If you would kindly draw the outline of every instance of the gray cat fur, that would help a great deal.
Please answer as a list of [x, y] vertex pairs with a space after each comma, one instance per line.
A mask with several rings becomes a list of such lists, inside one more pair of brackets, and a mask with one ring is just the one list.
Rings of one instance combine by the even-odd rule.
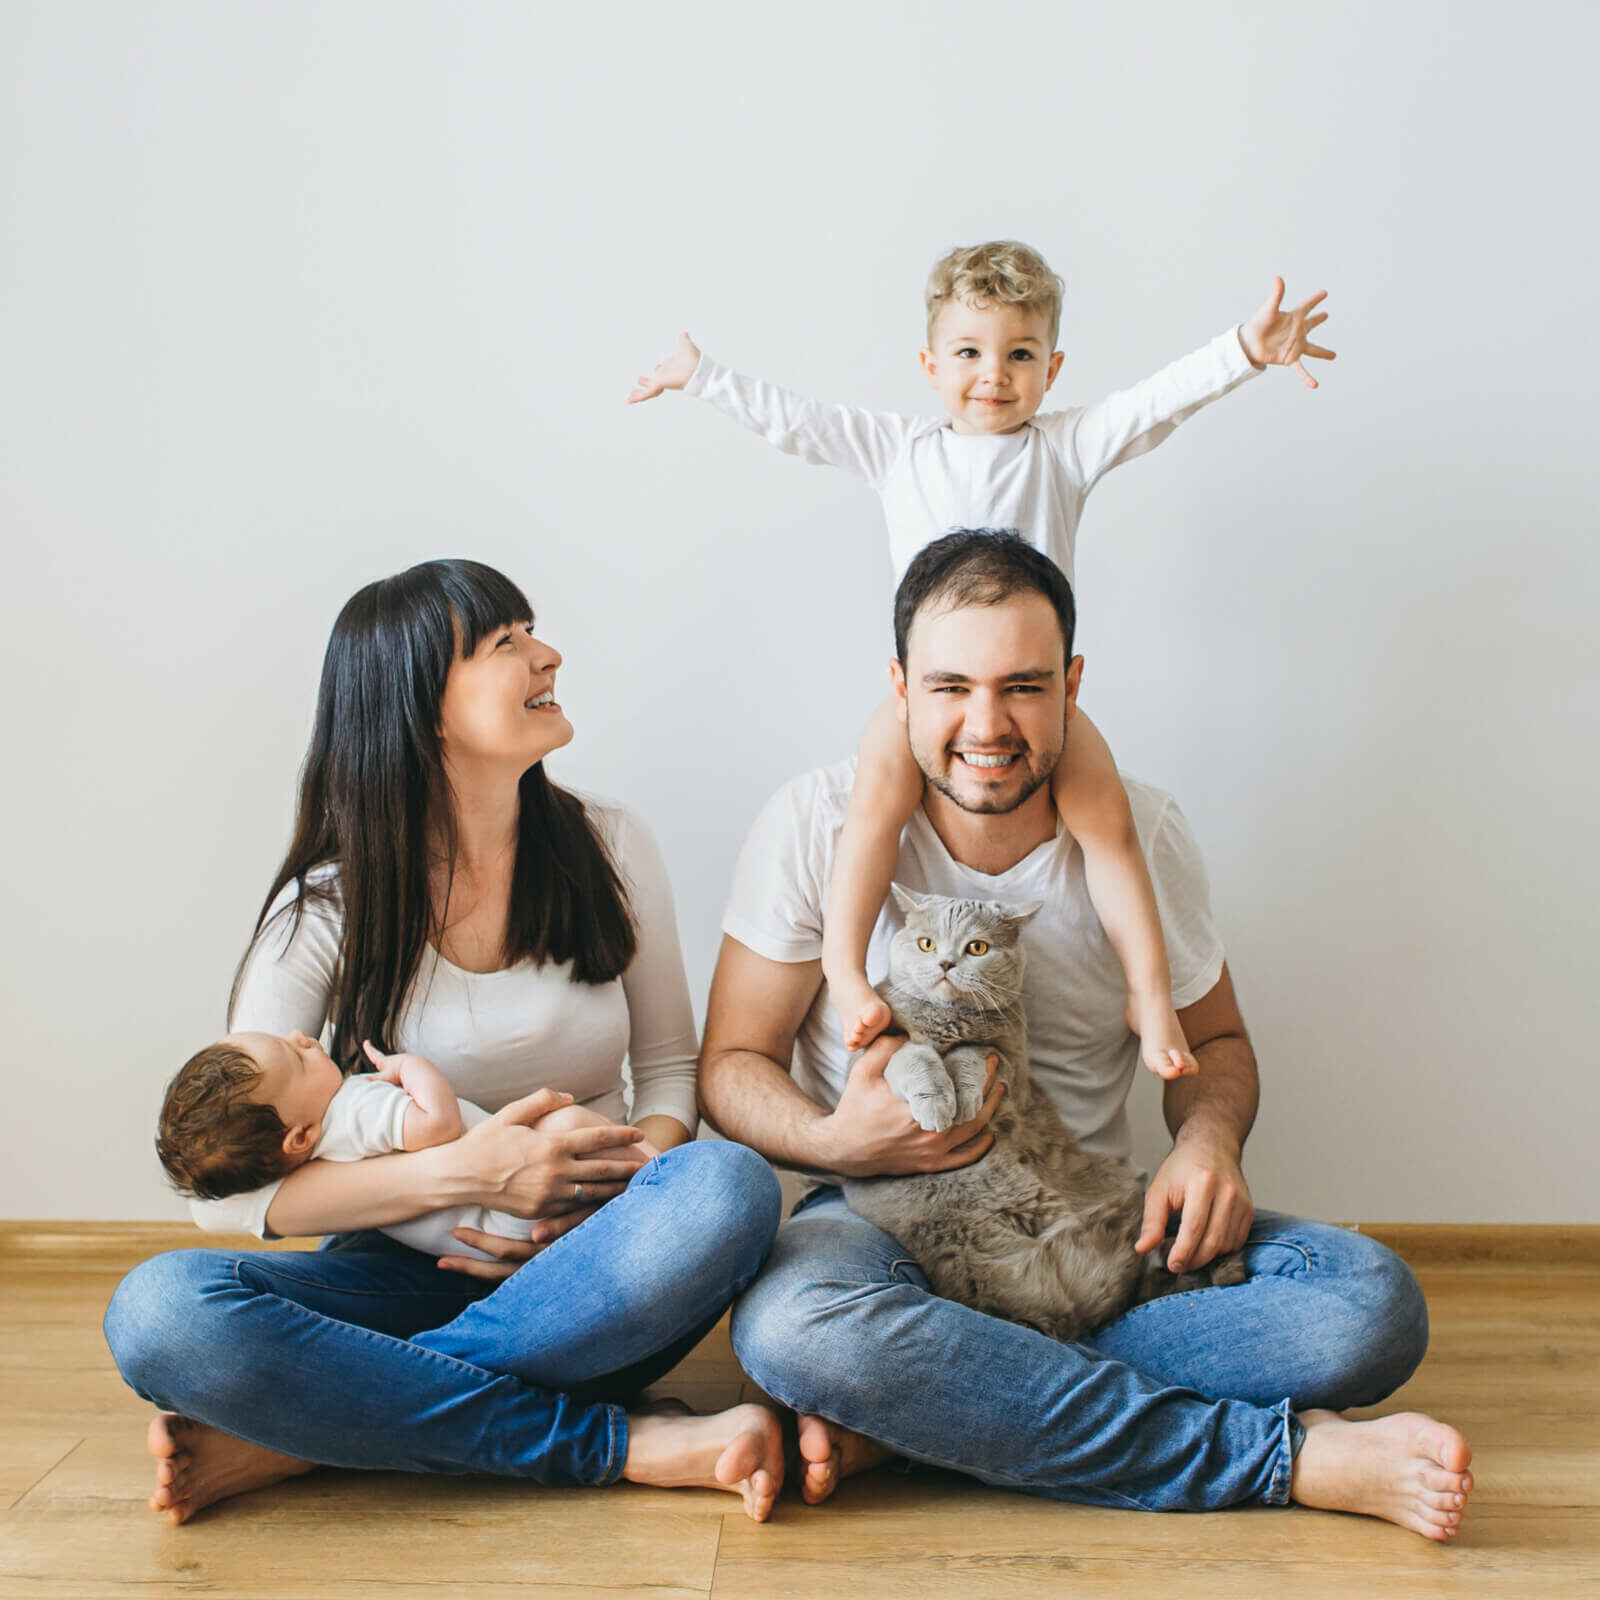
[[[1024, 962], [1019, 930], [1041, 907], [915, 894], [896, 884], [892, 890], [907, 919], [890, 946], [890, 977], [877, 987], [908, 1040], [888, 1062], [885, 1078], [924, 1129], [939, 1131], [978, 1114], [991, 1051], [998, 1056], [998, 1076], [1007, 1086], [991, 1124], [996, 1142], [977, 1164], [942, 1173], [846, 1180], [843, 1189], [852, 1210], [894, 1236], [916, 1260], [937, 1294], [1070, 1342], [1131, 1307], [1160, 1295], [1243, 1283], [1248, 1275], [1238, 1252], [1220, 1257], [1203, 1270], [1174, 1275], [1165, 1267], [1166, 1243], [1142, 1257], [1132, 1248], [1142, 1228], [1143, 1194], [1135, 1176], [1112, 1158], [1085, 1153], [1046, 1094], [1030, 1082], [1026, 1024], [1020, 997]], [[989, 945], [981, 957], [968, 952], [978, 939]], [[918, 949], [919, 936], [935, 941], [932, 953]]]

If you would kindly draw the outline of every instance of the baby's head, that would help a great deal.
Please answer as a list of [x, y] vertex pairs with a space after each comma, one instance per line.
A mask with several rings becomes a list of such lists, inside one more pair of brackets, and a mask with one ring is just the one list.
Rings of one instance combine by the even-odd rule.
[[167, 1087], [155, 1147], [168, 1176], [180, 1192], [203, 1199], [218, 1199], [253, 1190], [280, 1178], [307, 1160], [321, 1133], [322, 1120], [343, 1079], [339, 1069], [320, 1045], [302, 1032], [282, 1037], [259, 1033], [235, 1033], [193, 1055]]
[[959, 433], [1003, 434], [1017, 431], [1035, 415], [1060, 368], [1063, 356], [1056, 349], [1063, 285], [1038, 253], [1017, 241], [994, 241], [953, 250], [934, 265], [926, 288], [927, 346], [921, 353], [923, 369]]

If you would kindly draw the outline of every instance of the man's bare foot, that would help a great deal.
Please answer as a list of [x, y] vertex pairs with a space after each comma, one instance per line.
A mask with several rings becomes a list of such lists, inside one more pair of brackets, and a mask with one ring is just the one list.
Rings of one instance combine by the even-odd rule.
[[1126, 1019], [1131, 1030], [1139, 1036], [1143, 1063], [1151, 1071], [1165, 1080], [1197, 1074], [1199, 1070], [1198, 1062], [1189, 1049], [1186, 1037], [1170, 1001], [1164, 993], [1148, 997], [1130, 996], [1126, 1011]]
[[838, 1014], [845, 1047], [852, 1051], [863, 1049], [890, 1025], [892, 1018], [890, 1007], [872, 988], [862, 973], [856, 980], [830, 986], [830, 996]]
[[765, 1406], [749, 1402], [711, 1416], [663, 1414], [654, 1408], [630, 1414], [628, 1449], [623, 1471], [625, 1480], [662, 1487], [704, 1487], [730, 1490], [742, 1496], [746, 1513], [756, 1522], [767, 1520], [782, 1484], [784, 1467], [782, 1433], [777, 1415]]
[[1418, 1413], [1403, 1413], [1364, 1422], [1349, 1422], [1330, 1410], [1309, 1410], [1298, 1414], [1307, 1431], [1292, 1472], [1291, 1499], [1302, 1505], [1378, 1516], [1434, 1540], [1447, 1540], [1457, 1533], [1473, 1482], [1468, 1466], [1472, 1455], [1464, 1438], [1452, 1427]]
[[243, 1441], [204, 1424], [164, 1412], [152, 1419], [147, 1434], [147, 1449], [155, 1461], [155, 1489], [148, 1502], [152, 1510], [165, 1514], [172, 1524], [179, 1525], [210, 1504], [312, 1470], [315, 1464]]
[[799, 1452], [806, 1465], [801, 1494], [808, 1504], [819, 1504], [829, 1498], [843, 1479], [878, 1465], [890, 1458], [891, 1452], [878, 1443], [821, 1417], [802, 1415], [797, 1417]]

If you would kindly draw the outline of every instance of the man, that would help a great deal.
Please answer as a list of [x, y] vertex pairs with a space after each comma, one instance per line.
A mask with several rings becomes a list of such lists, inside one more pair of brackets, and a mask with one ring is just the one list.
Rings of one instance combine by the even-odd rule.
[[[1247, 1248], [1248, 1284], [1146, 1303], [1071, 1346], [936, 1296], [896, 1241], [848, 1211], [836, 1177], [937, 1171], [982, 1160], [1000, 1088], [993, 1083], [978, 1118], [938, 1135], [920, 1130], [883, 1078], [898, 1039], [881, 1039], [850, 1065], [819, 973], [823, 900], [851, 783], [849, 763], [802, 776], [781, 789], [754, 824], [736, 871], [707, 1018], [700, 1081], [704, 1112], [722, 1132], [814, 1177], [817, 1185], [781, 1230], [767, 1267], [734, 1311], [734, 1348], [755, 1381], [799, 1414], [807, 1500], [825, 1499], [840, 1477], [894, 1453], [1045, 1495], [1102, 1505], [1178, 1510], [1295, 1501], [1382, 1516], [1434, 1539], [1453, 1536], [1471, 1483], [1466, 1442], [1449, 1426], [1415, 1414], [1347, 1424], [1333, 1410], [1374, 1403], [1407, 1379], [1426, 1349], [1426, 1307], [1409, 1269], [1379, 1244], [1336, 1228], [1254, 1211], [1239, 1159], [1258, 1104], [1256, 1065], [1209, 910], [1203, 861], [1171, 798], [1140, 783], [1127, 785], [1166, 931], [1176, 1007], [1201, 1072], [1166, 1083], [1164, 1109], [1174, 1146], [1149, 1185], [1140, 1250], [1152, 1248], [1176, 1225], [1171, 1266], [1193, 1270], [1228, 1249]], [[1123, 1103], [1139, 1057], [1123, 1016], [1123, 976], [1084, 889], [1081, 855], [1056, 820], [1048, 781], [1068, 733], [1084, 662], [1072, 654], [1073, 596], [1059, 569], [1016, 537], [963, 530], [926, 547], [909, 568], [896, 595], [894, 686], [926, 797], [903, 835], [897, 879], [915, 891], [1045, 904], [1024, 932], [1032, 1069], [1087, 1148], [1128, 1159], [1130, 1139]], [[880, 974], [897, 913], [884, 910], [871, 945]]]

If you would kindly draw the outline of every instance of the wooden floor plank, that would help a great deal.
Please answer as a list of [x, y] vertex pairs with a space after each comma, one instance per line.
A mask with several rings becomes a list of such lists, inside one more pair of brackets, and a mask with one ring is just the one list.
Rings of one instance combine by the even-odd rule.
[[[1100, 1595], [1195, 1600], [1284, 1592], [1301, 1597], [1594, 1597], [1600, 1568], [1600, 1269], [1585, 1266], [1582, 1243], [1499, 1238], [1474, 1248], [1412, 1240], [1434, 1328], [1429, 1360], [1405, 1389], [1369, 1415], [1416, 1407], [1456, 1422], [1473, 1442], [1478, 1488], [1460, 1539], [1442, 1548], [1382, 1523], [1292, 1509], [1165, 1517], [1079, 1508], [986, 1489], [954, 1474], [878, 1472], [846, 1484], [831, 1505], [813, 1509], [787, 1494], [769, 1526], [750, 1525], [731, 1497], [711, 1491], [548, 1490], [503, 1480], [322, 1471], [234, 1501], [174, 1530], [145, 1509], [152, 1473], [141, 1443], [150, 1410], [120, 1382], [103, 1344], [99, 1320], [123, 1270], [174, 1240], [159, 1228], [91, 1230], [57, 1250], [47, 1229], [0, 1230], [0, 1507], [0, 1595], [87, 1600], [223, 1594], [249, 1600], [412, 1593], [489, 1600], [514, 1594], [556, 1600], [618, 1595], [819, 1598]], [[725, 1321], [658, 1390], [711, 1409], [760, 1395], [736, 1366]]]

